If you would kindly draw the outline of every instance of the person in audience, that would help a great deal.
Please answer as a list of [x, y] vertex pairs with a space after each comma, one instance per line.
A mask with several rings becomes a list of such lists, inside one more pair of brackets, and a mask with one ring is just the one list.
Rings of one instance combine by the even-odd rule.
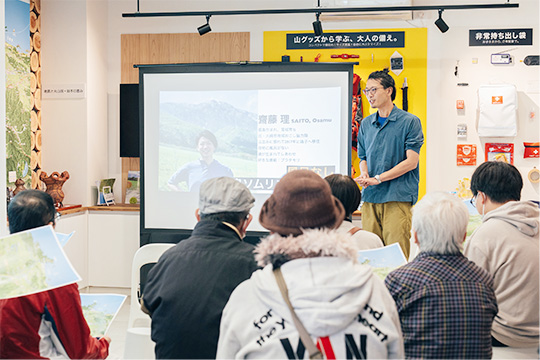
[[200, 187], [203, 182], [209, 179], [219, 177], [233, 177], [233, 173], [230, 168], [222, 164], [213, 157], [218, 144], [217, 140], [214, 134], [207, 130], [203, 130], [198, 136], [196, 140], [197, 149], [200, 155], [200, 159], [186, 164], [176, 171], [170, 178], [167, 183], [169, 189], [177, 191], [182, 189], [178, 186], [182, 183], [187, 183], [187, 191], [194, 192], [198, 192]]
[[343, 221], [345, 211], [340, 201], [332, 195], [329, 185], [319, 175], [307, 170], [296, 170], [285, 175], [276, 185], [273, 193], [262, 207], [259, 217], [260, 224], [272, 233], [262, 239], [256, 249], [256, 258], [260, 266], [264, 266], [234, 290], [223, 312], [217, 355], [218, 359], [247, 358], [281, 359], [304, 359], [309, 345], [302, 342], [290, 311], [277, 284], [276, 277], [280, 271], [285, 281], [292, 307], [308, 333], [328, 359], [353, 358], [403, 358], [403, 345], [399, 320], [395, 304], [381, 280], [374, 275], [368, 266], [357, 264], [356, 250], [348, 234], [336, 230]]
[[419, 153], [424, 141], [420, 119], [414, 115], [397, 108], [393, 102], [396, 96], [395, 81], [387, 70], [373, 72], [369, 75], [364, 92], [372, 108], [377, 108], [377, 112], [362, 120], [358, 133], [358, 156], [360, 160], [360, 176], [355, 179], [363, 188], [362, 223], [363, 228], [380, 236], [386, 246], [398, 242], [407, 258], [409, 257], [410, 247], [411, 209], [418, 199], [419, 175]]
[[420, 252], [415, 259], [391, 272], [386, 276], [385, 283], [396, 303], [399, 313], [404, 340], [406, 358], [444, 359], [470, 359], [475, 358], [490, 359], [492, 355], [491, 337], [490, 333], [493, 319], [497, 312], [497, 302], [492, 288], [493, 280], [489, 274], [462, 255], [461, 250], [465, 239], [469, 215], [466, 207], [460, 199], [446, 193], [437, 192], [426, 194], [413, 210], [412, 227], [413, 240], [418, 245]]
[[[77, 283], [64, 286], [42, 292], [10, 299], [0, 300], [0, 358], [23, 359], [53, 358], [58, 359], [105, 359], [108, 355], [108, 351], [111, 340], [108, 336], [97, 338], [91, 336], [89, 327], [83, 315], [80, 296]], [[25, 190], [17, 194], [10, 202], [8, 208], [9, 229], [12, 234], [47, 225], [55, 226], [55, 220], [57, 214], [52, 197], [48, 194], [39, 190]]]
[[246, 186], [231, 178], [220, 177], [205, 181], [200, 188], [199, 207], [196, 211], [197, 223], [190, 237], [164, 253], [148, 275], [148, 281], [144, 289], [142, 309], [151, 316], [151, 338], [156, 343], [155, 352], [157, 359], [211, 359], [215, 358], [222, 311], [231, 293], [237, 285], [249, 277], [257, 268], [253, 253], [254, 247], [243, 241], [247, 228], [251, 221], [250, 209], [254, 206], [254, 198]]
[[500, 310], [495, 318], [491, 332], [494, 346], [531, 347], [539, 347], [539, 251], [539, 209], [535, 203], [528, 201], [520, 201], [523, 183], [521, 175], [513, 165], [498, 161], [488, 161], [477, 167], [471, 179], [472, 202], [483, 217], [482, 223], [471, 236], [465, 245], [464, 254], [472, 261], [492, 275], [494, 279], [494, 289]]
[[356, 182], [349, 176], [338, 174], [333, 174], [324, 178], [329, 184], [333, 195], [340, 200], [345, 210], [345, 218], [339, 228], [341, 231], [349, 232], [358, 250], [364, 250], [377, 248], [385, 246], [379, 236], [370, 232], [364, 230], [359, 227], [353, 225], [352, 220], [352, 213], [357, 210], [361, 200], [361, 192]]

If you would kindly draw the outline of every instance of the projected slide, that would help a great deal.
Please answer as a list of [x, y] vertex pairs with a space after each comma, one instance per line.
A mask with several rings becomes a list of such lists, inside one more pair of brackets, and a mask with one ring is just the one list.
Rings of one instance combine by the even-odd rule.
[[224, 176], [232, 177], [245, 184], [255, 197], [255, 204], [251, 212], [255, 219], [251, 222], [249, 231], [264, 231], [256, 219], [264, 202], [270, 196], [281, 177], [292, 170], [307, 169], [314, 171], [322, 177], [335, 173], [348, 174], [350, 169], [350, 126], [352, 64], [314, 64], [292, 63], [230, 64], [149, 65], [139, 68], [142, 106], [141, 197], [141, 224], [144, 232], [180, 229], [193, 229], [197, 221], [194, 213], [198, 206], [200, 185], [207, 179]]
[[[233, 177], [241, 181], [254, 193], [271, 192], [281, 176], [294, 169], [311, 169], [324, 176], [334, 173], [339, 162], [339, 153], [326, 151], [340, 135], [340, 87], [326, 88], [232, 91], [160, 91], [159, 142], [159, 188], [163, 191], [181, 191], [198, 192], [201, 183], [210, 178], [224, 176]], [[317, 97], [326, 101], [313, 102]]]

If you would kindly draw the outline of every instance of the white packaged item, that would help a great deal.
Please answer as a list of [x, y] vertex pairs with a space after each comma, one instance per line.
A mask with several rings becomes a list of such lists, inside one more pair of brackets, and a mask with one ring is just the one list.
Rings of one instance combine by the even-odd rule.
[[511, 137], [517, 135], [517, 114], [518, 104], [517, 91], [515, 85], [509, 84], [494, 84], [490, 85], [481, 85], [478, 90], [478, 117], [477, 128], [478, 136], [483, 137]]

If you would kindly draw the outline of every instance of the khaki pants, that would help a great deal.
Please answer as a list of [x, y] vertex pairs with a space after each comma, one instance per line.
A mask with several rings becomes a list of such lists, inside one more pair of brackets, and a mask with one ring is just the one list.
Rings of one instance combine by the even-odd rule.
[[362, 228], [379, 236], [385, 245], [389, 245], [398, 242], [401, 247], [406, 258], [409, 259], [410, 246], [412, 211], [411, 213], [412, 204], [408, 202], [370, 203], [364, 202], [361, 208], [361, 213]]

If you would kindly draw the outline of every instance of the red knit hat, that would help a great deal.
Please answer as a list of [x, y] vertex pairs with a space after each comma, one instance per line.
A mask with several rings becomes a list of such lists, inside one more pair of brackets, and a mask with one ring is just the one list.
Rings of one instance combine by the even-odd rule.
[[262, 206], [258, 221], [264, 228], [285, 236], [302, 234], [302, 229], [313, 228], [338, 228], [345, 216], [345, 211], [340, 201], [332, 195], [331, 189], [327, 182], [314, 172], [306, 170], [295, 170], [283, 176], [276, 186], [273, 193]]

